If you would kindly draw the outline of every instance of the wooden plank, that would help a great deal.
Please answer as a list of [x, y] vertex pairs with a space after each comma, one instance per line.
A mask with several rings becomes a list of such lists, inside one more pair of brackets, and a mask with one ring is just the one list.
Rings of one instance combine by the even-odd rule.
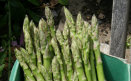
[[112, 16], [111, 31], [111, 41], [110, 54], [118, 57], [125, 58], [125, 43], [126, 39], [127, 23], [128, 19], [129, 5], [130, 4], [129, 1], [131, 0], [113, 0], [113, 5]]

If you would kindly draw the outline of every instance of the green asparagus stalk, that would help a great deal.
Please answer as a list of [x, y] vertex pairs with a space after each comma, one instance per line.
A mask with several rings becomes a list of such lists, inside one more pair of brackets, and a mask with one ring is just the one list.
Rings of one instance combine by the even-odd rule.
[[63, 61], [61, 54], [62, 55], [57, 44], [57, 40], [54, 38], [52, 38], [51, 43], [55, 51], [54, 51], [58, 61], [60, 64], [60, 68], [61, 80], [63, 81], [67, 81], [66, 75], [65, 72], [66, 74], [64, 67], [65, 69]]
[[[58, 30], [57, 29], [56, 34], [57, 39], [63, 49], [63, 45], [65, 41], [60, 30]], [[63, 51], [63, 50], [62, 49], [62, 51]]]
[[[70, 51], [68, 41], [68, 39], [65, 40], [64, 38], [67, 38], [65, 36], [66, 36], [68, 35], [64, 34], [65, 35], [64, 37], [61, 31], [60, 33], [60, 30], [57, 30], [56, 35], [61, 47], [64, 59], [65, 62], [67, 67], [67, 76], [69, 80], [70, 81], [72, 81], [73, 73], [72, 63]], [[67, 32], [67, 34], [68, 34], [68, 33]]]
[[38, 81], [45, 81], [45, 80], [40, 71], [39, 72], [39, 68], [38, 70], [37, 67], [33, 64], [29, 64], [30, 67], [33, 73], [33, 74], [37, 80]]
[[95, 15], [93, 15], [91, 24], [92, 26], [92, 37], [91, 35], [93, 42], [93, 47], [95, 55], [96, 63], [96, 67], [98, 79], [100, 81], [105, 81], [105, 79], [103, 69], [101, 58], [100, 51], [100, 46], [98, 32], [98, 26], [97, 17], [96, 19]]
[[45, 13], [47, 21], [47, 23], [49, 27], [51, 32], [51, 36], [54, 37], [56, 37], [55, 33], [56, 33], [55, 27], [54, 24], [53, 16], [50, 9], [47, 7], [45, 7]]
[[47, 38], [48, 33], [47, 35], [48, 32], [46, 31], [48, 31], [47, 24], [43, 18], [39, 21], [39, 31], [40, 43], [41, 51], [42, 55], [44, 55], [47, 43], [47, 39], [46, 41]]
[[[60, 61], [60, 65], [61, 67], [60, 66], [61, 69], [62, 81], [66, 81], [67, 80], [66, 71], [65, 66], [64, 68], [65, 64], [63, 60], [63, 57], [61, 53], [57, 43], [56, 30], [54, 25], [53, 16], [50, 9], [47, 7], [45, 9], [45, 13], [47, 20], [47, 22], [51, 32], [51, 37], [53, 38], [53, 42], [52, 45], [55, 51], [55, 55], [56, 54], [59, 56], [56, 56], [60, 59], [61, 59], [61, 61], [59, 60], [57, 61]], [[57, 53], [58, 51], [58, 54]]]
[[[76, 70], [80, 81], [82, 80], [83, 81], [83, 80], [86, 81], [86, 76], [85, 76], [83, 67], [82, 62], [81, 55], [79, 54], [82, 52], [78, 49], [82, 49], [81, 39], [82, 39], [81, 35], [82, 27], [81, 25], [84, 25], [82, 24], [78, 23], [82, 21], [80, 20], [82, 20], [80, 15], [78, 15], [78, 19], [77, 24], [78, 27], [75, 26], [75, 23], [70, 12], [69, 13], [68, 9], [64, 8], [66, 18], [67, 24], [70, 30], [70, 36], [72, 40], [71, 39], [72, 43], [71, 46], [72, 53], [74, 53], [73, 55], [75, 64]], [[79, 61], [75, 60], [76, 57], [74, 57], [76, 55], [78, 55], [79, 59]], [[77, 46], [80, 48], [78, 48], [74, 46], [72, 46], [73, 45], [75, 45], [76, 43], [74, 42], [78, 42], [77, 43]], [[81, 30], [77, 31], [76, 28], [81, 29]], [[77, 69], [76, 63], [77, 64], [79, 65]], [[72, 39], [74, 38], [73, 37], [78, 39], [76, 40], [77, 39]], [[80, 25], [81, 27], [79, 27]], [[75, 50], [75, 53], [74, 52]]]
[[[51, 11], [48, 7], [45, 7], [45, 13], [47, 21], [48, 27], [49, 27], [48, 31], [48, 35], [47, 40], [50, 44], [51, 40], [51, 38], [55, 38], [55, 41], [57, 39], [56, 36], [56, 31], [53, 18], [53, 15]], [[53, 57], [54, 53], [52, 45], [49, 46], [49, 47], [52, 54], [51, 54]]]
[[93, 48], [93, 41], [91, 37], [92, 35], [92, 31], [90, 26], [88, 30], [90, 31], [88, 31], [89, 33], [89, 39], [90, 47], [89, 45], [90, 51], [90, 59], [91, 69], [91, 73], [92, 81], [97, 81], [96, 74], [96, 70], [95, 66], [96, 68], [95, 63], [95, 58]]
[[51, 66], [52, 59], [50, 49], [49, 50], [50, 44], [47, 44], [46, 47], [44, 56], [43, 60], [44, 58], [44, 66], [47, 72], [48, 72], [48, 76], [46, 77], [49, 77], [51, 81], [52, 77]]
[[[77, 36], [75, 35], [76, 33], [76, 28], [75, 23], [71, 14], [68, 9], [64, 7], [64, 10], [66, 19], [65, 26], [66, 28], [65, 27], [63, 32], [63, 36], [65, 34], [66, 34], [65, 36], [64, 37], [65, 39], [69, 39], [68, 43], [69, 41], [69, 48], [71, 52], [71, 46], [72, 38]], [[74, 65], [74, 59], [72, 59], [72, 60], [73, 70], [75, 66]], [[66, 36], [67, 35], [66, 33], [69, 32], [69, 34], [69, 36]], [[73, 57], [72, 53], [71, 56]], [[66, 31], [68, 32], [65, 32], [65, 29]]]
[[56, 56], [55, 55], [52, 61], [52, 66], [53, 78], [54, 81], [61, 81], [60, 70], [60, 65], [58, 61]]
[[[69, 40], [69, 46], [71, 51], [71, 43], [72, 43], [72, 39], [73, 37], [77, 37], [77, 35], [76, 35], [76, 26], [72, 16], [68, 9], [64, 7], [65, 17], [66, 17], [66, 22], [65, 22], [65, 25], [68, 28], [64, 30], [67, 30], [69, 32], [69, 36], [67, 36]], [[73, 62], [73, 69], [74, 69], [74, 59], [72, 59], [72, 62]], [[81, 41], [78, 39], [77, 41]], [[63, 31], [63, 34], [64, 34], [64, 31]], [[79, 44], [82, 44], [79, 42]], [[72, 54], [71, 54], [73, 56]], [[65, 37], [65, 36], [64, 36]], [[80, 46], [81, 46], [81, 45]]]
[[[47, 23], [43, 20], [45, 19], [41, 19], [39, 23], [39, 31], [36, 27], [34, 28], [35, 34], [35, 38], [34, 38], [36, 42], [35, 41], [35, 45], [37, 48], [38, 53], [37, 52], [38, 56], [37, 54], [38, 57], [37, 58], [40, 63], [37, 63], [39, 68], [40, 69], [42, 73], [45, 78], [45, 80], [50, 81], [52, 81], [51, 64], [51, 56], [49, 50], [49, 44], [47, 48], [46, 47], [48, 43], [49, 40], [50, 42], [50, 37], [48, 31], [49, 33], [49, 30], [47, 26]], [[44, 66], [41, 65], [42, 61], [41, 63], [42, 59], [41, 61], [41, 55], [39, 55], [41, 52], [43, 56], [43, 64]], [[36, 38], [38, 39], [35, 39]], [[38, 40], [39, 39], [41, 40]], [[43, 67], [45, 68], [42, 68]], [[46, 70], [43, 70], [44, 69]]]
[[34, 43], [36, 50], [37, 62], [37, 66], [39, 70], [40, 68], [40, 67], [42, 64], [41, 54], [40, 49], [40, 45], [39, 36], [39, 32], [37, 28], [35, 26], [34, 28]]
[[[39, 30], [40, 44], [41, 52], [43, 56], [43, 59], [45, 55], [46, 46], [49, 42], [50, 44], [51, 39], [51, 35], [49, 34], [51, 34], [50, 30], [47, 25], [47, 23], [43, 20], [45, 19], [41, 19], [39, 23]], [[52, 56], [55, 55], [53, 53], [53, 49], [51, 45], [49, 45], [49, 49], [50, 49], [51, 56], [50, 56], [52, 60]], [[43, 60], [43, 65], [44, 63], [44, 59]]]
[[[29, 54], [28, 53], [25, 49], [21, 48], [20, 47], [21, 52], [21, 56], [22, 55], [24, 60], [26, 61], [24, 62], [27, 62], [31, 70], [37, 81], [45, 81], [45, 80], [41, 73], [39, 69], [38, 70], [36, 66], [35, 66], [30, 58]], [[30, 61], [29, 62], [29, 60], [30, 60]]]
[[20, 51], [16, 49], [15, 48], [15, 53], [16, 57], [19, 61], [21, 66], [23, 69], [24, 73], [28, 80], [29, 81], [36, 81], [31, 71], [26, 63], [23, 58]]
[[25, 78], [24, 81], [31, 81], [26, 77], [28, 76], [24, 75]]
[[[32, 19], [30, 22], [29, 29], [29, 31], [28, 31], [30, 34], [30, 36], [32, 40], [32, 42], [34, 42], [34, 29], [35, 25]], [[35, 46], [34, 43], [33, 44], [33, 46]], [[35, 52], [35, 47], [34, 50]]]
[[90, 49], [90, 57], [91, 67], [91, 71], [92, 81], [97, 81], [96, 75], [95, 64], [95, 58], [92, 46], [92, 40], [90, 39], [91, 44], [89, 45], [91, 46]]
[[82, 36], [83, 34], [82, 39], [82, 43], [83, 49], [82, 50], [83, 56], [82, 54], [83, 57], [84, 65], [86, 76], [88, 81], [92, 81], [91, 76], [91, 68], [89, 58], [89, 53], [90, 49], [89, 44], [90, 46], [89, 37], [89, 33], [88, 33], [90, 25], [86, 22], [84, 22], [84, 26], [82, 30]]
[[67, 66], [67, 75], [69, 79], [69, 81], [72, 81], [72, 78], [74, 74], [73, 64], [73, 60], [72, 55], [70, 51], [69, 40], [69, 31], [66, 21], [65, 23], [63, 33], [63, 37], [65, 41], [63, 47], [64, 45], [63, 49], [64, 49], [63, 53], [65, 58], [65, 62]]
[[82, 40], [82, 34], [84, 26], [84, 20], [82, 18], [81, 14], [79, 13], [77, 17], [76, 26], [76, 31], [79, 39]]
[[74, 36], [76, 32], [76, 28], [75, 23], [71, 14], [68, 9], [64, 7], [64, 9], [66, 20], [67, 26], [68, 26], [70, 30], [70, 34], [72, 38]]
[[77, 72], [75, 70], [74, 73], [72, 81], [79, 81], [77, 74]]
[[52, 76], [50, 76], [49, 71], [47, 71], [45, 67], [42, 65], [41, 66], [41, 70], [40, 70], [45, 79], [45, 81], [53, 81]]
[[69, 29], [67, 25], [67, 22], [65, 22], [64, 27], [63, 34], [63, 38], [66, 40], [70, 39], [69, 38]]
[[[76, 35], [79, 40], [78, 39], [79, 43], [78, 42], [79, 45], [78, 46], [81, 51], [83, 50], [83, 42], [82, 44], [83, 38], [81, 37], [85, 34], [83, 34], [84, 30], [83, 32], [84, 24], [84, 20], [82, 18], [80, 12], [77, 17], [76, 26], [77, 30], [76, 28]], [[86, 33], [85, 33], [86, 35], [88, 34]], [[86, 38], [85, 40], [87, 40]], [[82, 53], [82, 55], [83, 55], [83, 54]]]
[[72, 42], [71, 49], [72, 51], [75, 64], [76, 71], [79, 79], [79, 81], [87, 81], [86, 77], [84, 73], [84, 70], [82, 64], [82, 60], [80, 56], [80, 52], [78, 47], [77, 44], [76, 40], [78, 39], [74, 38], [73, 37]]
[[[24, 35], [25, 45], [26, 49], [30, 55], [33, 62], [33, 64], [37, 65], [36, 64], [36, 57], [34, 53], [33, 41], [32, 41], [29, 28], [29, 20], [27, 16], [26, 16], [24, 20], [23, 29]], [[31, 24], [32, 24], [32, 23], [31, 22]]]
[[[29, 27], [29, 31], [28, 31], [30, 35], [31, 39], [30, 39], [32, 42], [33, 49], [32, 52], [31, 56], [32, 54], [31, 58], [34, 60], [32, 60], [35, 65], [38, 64], [35, 62], [37, 62], [36, 58], [37, 58], [36, 54], [35, 51], [36, 53], [35, 42], [34, 44], [35, 40], [34, 38], [35, 32], [34, 31], [34, 27], [36, 27], [33, 21], [31, 20]], [[30, 54], [30, 53], [29, 52], [29, 54]]]
[[[25, 44], [26, 49], [28, 49], [28, 48], [32, 50], [29, 50], [29, 53], [32, 52], [33, 47], [29, 47], [29, 44], [25, 42], [28, 42], [29, 41], [30, 37], [29, 32], [29, 20], [27, 15], [26, 15], [24, 20], [23, 27], [24, 36]], [[31, 43], [32, 45], [32, 40], [31, 42], [28, 43]]]

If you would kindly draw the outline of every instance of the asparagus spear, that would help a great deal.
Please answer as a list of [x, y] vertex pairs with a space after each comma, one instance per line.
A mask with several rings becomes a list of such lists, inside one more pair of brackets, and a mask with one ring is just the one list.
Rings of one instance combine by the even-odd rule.
[[82, 60], [80, 56], [80, 52], [78, 46], [77, 48], [77, 44], [76, 40], [78, 40], [74, 37], [72, 40], [71, 50], [72, 50], [74, 60], [75, 64], [76, 71], [79, 79], [79, 81], [87, 81], [86, 77], [84, 73], [84, 70], [82, 64]]
[[42, 65], [41, 64], [41, 69], [40, 70], [45, 79], [45, 81], [52, 81], [52, 76], [50, 76], [48, 72], [50, 71], [47, 71], [45, 67]]
[[53, 78], [54, 81], [61, 81], [60, 70], [60, 65], [58, 61], [56, 56], [55, 55], [52, 61], [52, 66]]
[[39, 32], [37, 28], [35, 26], [34, 28], [34, 43], [36, 50], [37, 62], [37, 66], [39, 70], [40, 68], [40, 67], [42, 64], [42, 62], [40, 50], [40, 45], [39, 36]]
[[51, 32], [51, 36], [53, 37], [57, 37], [55, 35], [56, 32], [54, 24], [53, 16], [50, 9], [47, 7], [45, 7], [45, 13], [47, 21], [47, 23], [49, 27]]
[[82, 40], [82, 34], [84, 26], [84, 20], [82, 18], [80, 12], [77, 16], [76, 26], [77, 30], [76, 28], [77, 34], [79, 39]]
[[98, 80], [101, 81], [105, 81], [105, 79], [103, 69], [101, 58], [100, 51], [100, 45], [99, 40], [98, 36], [99, 38], [98, 34], [99, 36], [98, 31], [98, 26], [97, 17], [96, 19], [95, 15], [93, 15], [91, 24], [92, 26], [92, 37], [91, 35], [93, 42], [93, 48], [95, 53], [96, 65], [97, 72]]
[[[29, 31], [28, 31], [30, 34], [30, 36], [32, 40], [33, 46], [35, 46], [33, 42], [34, 42], [34, 29], [35, 25], [32, 19], [30, 22], [29, 29]], [[35, 47], [34, 50], [35, 52]]]
[[[64, 64], [63, 57], [61, 56], [62, 55], [58, 46], [58, 44], [57, 45], [56, 30], [55, 31], [54, 20], [53, 20], [53, 16], [50, 9], [47, 7], [45, 8], [45, 14], [47, 19], [47, 22], [50, 29], [50, 34], [51, 34], [51, 36], [54, 39], [52, 40], [53, 42], [52, 42], [52, 46], [54, 48], [55, 51], [55, 54], [57, 54], [57, 56], [59, 59], [58, 61], [60, 61], [60, 65], [61, 67], [60, 68], [61, 68], [61, 71], [60, 72], [61, 72], [61, 76], [62, 76], [62, 81], [66, 81], [68, 79], [66, 78], [66, 71], [65, 71], [65, 67], [64, 67], [65, 66], [65, 63]], [[58, 54], [57, 54], [58, 53]]]
[[[43, 56], [43, 59], [45, 55], [46, 46], [49, 42], [50, 44], [51, 39], [51, 35], [49, 34], [51, 34], [46, 22], [45, 23], [44, 19], [41, 19], [39, 23], [39, 30], [40, 44], [41, 52]], [[51, 56], [50, 56], [52, 60], [52, 56], [55, 55], [53, 53], [53, 49], [51, 45], [49, 45]], [[44, 63], [44, 59], [43, 60], [43, 65]]]
[[66, 40], [70, 39], [69, 38], [69, 29], [67, 25], [67, 22], [65, 22], [64, 27], [63, 34], [63, 38]]
[[[74, 22], [73, 18], [70, 12], [69, 12], [69, 10], [66, 8], [64, 7], [65, 17], [66, 17], [65, 27], [66, 27], [65, 30], [67, 30], [69, 32], [69, 36], [67, 36], [67, 37], [66, 36], [64, 36], [65, 39], [67, 39], [67, 37], [68, 37], [69, 40], [68, 42], [69, 42], [69, 48], [71, 50], [71, 42], [72, 42], [72, 39], [73, 37], [76, 37], [75, 33], [76, 34], [76, 26], [75, 26], [75, 22]], [[72, 59], [72, 62], [73, 62], [72, 64], [73, 64], [73, 70], [75, 66], [74, 66], [74, 59]], [[63, 31], [63, 35], [66, 34], [65, 31]], [[68, 34], [67, 34], [68, 35]], [[66, 37], [66, 38], [65, 37]], [[73, 55], [72, 55], [73, 56]]]
[[[80, 81], [86, 81], [86, 76], [84, 74], [84, 69], [83, 69], [81, 56], [79, 55], [80, 53], [79, 47], [80, 49], [82, 46], [81, 47], [81, 42], [79, 38], [78, 37], [78, 33], [77, 35], [76, 31], [77, 33], [75, 23], [70, 12], [69, 12], [67, 8], [64, 8], [66, 19], [67, 24], [70, 30], [70, 36], [72, 40], [70, 41], [72, 41], [71, 48], [73, 55], [76, 69], [78, 76]], [[76, 56], [79, 57], [79, 61], [78, 59], [76, 60], [75, 61], [76, 57], [74, 56], [78, 55]], [[79, 48], [75, 47], [76, 43], [77, 40], [77, 45]], [[78, 63], [79, 66], [78, 67], [76, 66]], [[78, 40], [75, 39], [76, 37], [77, 39]]]
[[[47, 20], [47, 22], [51, 32], [51, 37], [53, 38], [52, 43], [52, 45], [55, 51], [55, 55], [56, 53], [57, 55], [57, 58], [60, 60], [58, 60], [60, 64], [60, 68], [61, 69], [60, 73], [61, 71], [62, 81], [66, 81], [67, 79], [66, 73], [65, 64], [63, 60], [63, 58], [57, 43], [56, 30], [54, 25], [53, 16], [50, 9], [47, 7], [45, 9], [45, 13]], [[57, 53], [58, 53], [59, 54], [57, 54]]]
[[96, 74], [95, 62], [95, 58], [93, 48], [93, 41], [91, 37], [92, 35], [92, 31], [90, 26], [88, 30], [90, 31], [88, 31], [89, 33], [89, 41], [90, 47], [89, 45], [90, 51], [90, 59], [91, 69], [91, 73], [92, 81], [97, 81]]
[[16, 49], [15, 48], [15, 53], [16, 57], [19, 61], [21, 66], [23, 69], [25, 75], [28, 79], [28, 81], [36, 81], [31, 71], [25, 61], [24, 61], [20, 51]]
[[[66, 35], [66, 31], [63, 38], [63, 34], [59, 31], [61, 30], [57, 30], [56, 35], [61, 47], [64, 58], [65, 64], [66, 62], [67, 70], [67, 76], [69, 80], [70, 81], [72, 81], [73, 73], [72, 63], [70, 51], [68, 41], [68, 39], [64, 40], [66, 39], [63, 39], [67, 37], [64, 37], [68, 35]], [[67, 32], [67, 34], [68, 34], [68, 33]]]
[[72, 37], [75, 35], [76, 31], [75, 23], [71, 14], [68, 9], [64, 7], [64, 10], [66, 18], [67, 26], [69, 27], [70, 31], [71, 38]]
[[[49, 44], [51, 42], [51, 38], [53, 38], [57, 39], [56, 36], [56, 30], [54, 24], [53, 16], [50, 9], [46, 6], [45, 9], [45, 13], [47, 21], [48, 27], [49, 27], [48, 32], [48, 39], [47, 40]], [[50, 44], [49, 46], [50, 50], [52, 54], [51, 54], [53, 57], [54, 53], [53, 48]]]
[[[24, 20], [23, 29], [24, 35], [25, 45], [26, 49], [30, 55], [32, 60], [35, 65], [36, 65], [36, 57], [34, 53], [34, 49], [33, 44], [31, 37], [30, 31], [29, 28], [29, 20], [27, 15]], [[31, 24], [32, 24], [32, 23], [31, 22]]]
[[[45, 81], [44, 77], [42, 75], [39, 69], [37, 69], [37, 67], [33, 63], [32, 60], [30, 60], [29, 56], [30, 57], [27, 51], [24, 49], [23, 48], [20, 48], [21, 51], [21, 54], [23, 56], [23, 58], [25, 60], [25, 62], [27, 62], [28, 65], [28, 64], [33, 74], [34, 75], [37, 81]], [[30, 61], [29, 61], [30, 60]]]
[[[73, 74], [74, 70], [73, 65], [73, 60], [70, 48], [69, 39], [69, 29], [66, 22], [65, 23], [63, 33], [63, 38], [66, 40], [63, 46], [65, 47], [63, 47], [64, 51], [62, 52], [64, 52], [64, 56], [66, 59], [66, 61], [65, 61], [67, 65], [67, 73], [68, 71], [67, 75], [70, 81], [73, 80], [71, 78], [73, 77], [74, 73]], [[64, 48], [65, 48], [66, 49], [64, 49]]]
[[24, 75], [25, 78], [24, 81], [31, 81], [26, 77], [28, 76]]
[[82, 42], [83, 50], [82, 48], [83, 58], [84, 64], [86, 76], [88, 81], [92, 81], [91, 76], [91, 68], [89, 58], [89, 53], [90, 49], [89, 44], [90, 46], [89, 42], [90, 44], [89, 39], [89, 33], [88, 33], [90, 25], [86, 22], [84, 22], [84, 26], [82, 30], [82, 36], [83, 34], [82, 39], [83, 39]]
[[77, 72], [75, 70], [72, 81], [79, 81], [77, 74]]
[[47, 39], [46, 41], [47, 37], [47, 32], [48, 34], [47, 30], [48, 32], [47, 24], [43, 18], [39, 21], [39, 31], [40, 43], [41, 51], [42, 55], [44, 55], [47, 42]]
[[[95, 58], [92, 46], [90, 48], [90, 57], [91, 67], [91, 71], [92, 81], [97, 81], [96, 75], [95, 64], [95, 60], [94, 56]], [[90, 38], [91, 44], [89, 45], [92, 45], [92, 40]]]
[[51, 53], [49, 48], [50, 44], [47, 44], [45, 51], [44, 58], [43, 57], [44, 61], [44, 66], [47, 72], [48, 72], [48, 76], [46, 77], [49, 77], [50, 81], [52, 78], [51, 65], [52, 58], [51, 57]]
[[54, 38], [52, 38], [51, 43], [55, 51], [54, 51], [58, 61], [60, 64], [60, 68], [61, 80], [63, 81], [67, 81], [67, 80], [64, 68], [65, 68], [64, 65], [63, 60], [61, 55], [62, 55], [57, 44], [57, 40]]
[[[80, 12], [77, 17], [76, 25], [77, 29], [76, 30], [77, 32], [76, 33], [78, 40], [79, 38], [79, 44], [78, 42], [79, 46], [78, 44], [80, 50], [82, 51], [83, 49], [83, 45], [82, 40], [83, 42], [83, 37], [81, 36], [86, 35], [87, 35], [87, 33], [83, 34], [84, 31], [86, 31], [86, 27], [83, 31], [84, 25], [84, 20], [82, 18]], [[85, 40], [87, 40], [86, 38]], [[83, 54], [82, 53], [82, 55], [83, 55]]]

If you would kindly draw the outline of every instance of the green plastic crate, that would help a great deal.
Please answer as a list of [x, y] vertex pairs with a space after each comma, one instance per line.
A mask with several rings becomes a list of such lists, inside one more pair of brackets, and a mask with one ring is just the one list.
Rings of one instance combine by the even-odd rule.
[[[109, 81], [131, 81], [131, 65], [125, 63], [125, 60], [120, 58], [115, 57], [104, 54], [100, 54], [103, 56], [101, 56], [102, 58], [104, 71], [106, 80]], [[23, 78], [24, 80], [23, 72], [19, 64], [18, 60], [17, 59], [13, 67], [11, 74], [10, 79], [9, 81], [24, 81]]]

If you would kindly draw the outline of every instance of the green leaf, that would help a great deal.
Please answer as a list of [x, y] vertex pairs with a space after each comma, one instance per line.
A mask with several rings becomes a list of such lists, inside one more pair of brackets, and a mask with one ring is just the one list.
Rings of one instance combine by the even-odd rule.
[[40, 1], [38, 0], [28, 0], [29, 2], [36, 6], [40, 6]]
[[68, 5], [69, 4], [68, 0], [59, 0], [58, 2], [63, 5]]
[[5, 64], [1, 64], [3, 65], [0, 65], [0, 78], [2, 76], [2, 72], [4, 68]]
[[4, 63], [6, 55], [4, 52], [0, 52], [0, 65]]

